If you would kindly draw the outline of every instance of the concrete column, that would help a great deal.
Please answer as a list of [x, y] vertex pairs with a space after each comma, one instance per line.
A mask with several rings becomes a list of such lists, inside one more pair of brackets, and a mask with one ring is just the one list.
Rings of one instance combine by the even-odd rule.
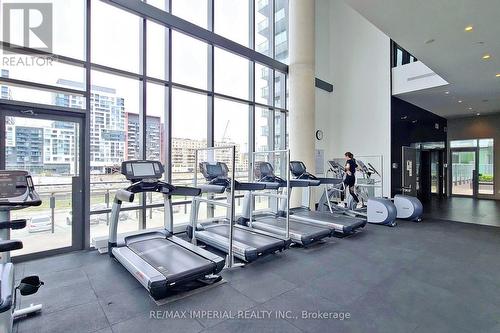
[[[315, 167], [315, 56], [315, 0], [289, 0], [289, 78], [288, 82], [289, 88], [289, 142], [292, 160], [300, 160], [304, 162], [310, 171], [314, 173]], [[291, 201], [292, 207], [300, 203], [300, 194], [297, 190]]]

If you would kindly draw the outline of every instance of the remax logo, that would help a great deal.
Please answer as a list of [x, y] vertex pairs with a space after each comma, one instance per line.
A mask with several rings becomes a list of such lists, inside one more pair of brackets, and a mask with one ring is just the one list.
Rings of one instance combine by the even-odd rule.
[[50, 53], [52, 53], [53, 31], [53, 12], [52, 3], [7, 3], [2, 6], [3, 16], [2, 14], [3, 28], [3, 39], [9, 48], [21, 47], [30, 48]]

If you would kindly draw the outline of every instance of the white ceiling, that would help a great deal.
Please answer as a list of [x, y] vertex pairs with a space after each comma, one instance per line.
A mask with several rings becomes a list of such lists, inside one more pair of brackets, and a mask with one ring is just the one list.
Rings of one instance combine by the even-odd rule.
[[[451, 85], [399, 95], [399, 97], [423, 108], [445, 117], [460, 117], [472, 115], [500, 112], [500, 78], [495, 77], [500, 71], [500, 0], [345, 0], [349, 5], [360, 13], [391, 38], [451, 84]], [[486, 53], [491, 54], [491, 59], [486, 61], [481, 58]], [[471, 33], [464, 30], [467, 25], [472, 25], [474, 29]], [[424, 43], [432, 39], [436, 40], [429, 44]], [[449, 91], [448, 96], [444, 91]]]

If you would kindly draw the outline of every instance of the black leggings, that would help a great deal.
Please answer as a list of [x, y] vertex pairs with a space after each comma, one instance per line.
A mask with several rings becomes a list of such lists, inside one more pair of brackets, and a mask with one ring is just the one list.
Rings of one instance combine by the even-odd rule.
[[346, 176], [346, 177], [344, 180], [344, 185], [348, 187], [349, 191], [349, 192], [355, 201], [355, 202], [359, 203], [359, 199], [355, 192], [355, 177], [351, 176]]

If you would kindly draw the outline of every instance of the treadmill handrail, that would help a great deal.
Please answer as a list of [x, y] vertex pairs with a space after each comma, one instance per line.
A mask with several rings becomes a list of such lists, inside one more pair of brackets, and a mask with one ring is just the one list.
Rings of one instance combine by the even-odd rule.
[[324, 184], [337, 185], [343, 182], [343, 179], [339, 178], [315, 178], [320, 181], [321, 184]]
[[197, 185], [197, 189], [198, 187], [201, 191], [201, 193], [215, 193], [219, 194], [224, 193], [226, 188], [224, 186], [218, 185], [206, 184], [202, 184], [204, 185]]
[[[166, 182], [160, 180], [152, 179], [143, 179], [132, 184], [125, 190], [131, 193], [156, 192], [164, 194], [171, 196], [197, 196], [202, 193], [202, 189], [197, 187], [180, 186], [176, 186]], [[127, 201], [126, 199], [121, 201]], [[133, 196], [131, 202], [133, 201]]]
[[266, 189], [266, 185], [262, 183], [254, 182], [245, 182], [235, 181], [235, 190], [240, 191], [257, 191]]

